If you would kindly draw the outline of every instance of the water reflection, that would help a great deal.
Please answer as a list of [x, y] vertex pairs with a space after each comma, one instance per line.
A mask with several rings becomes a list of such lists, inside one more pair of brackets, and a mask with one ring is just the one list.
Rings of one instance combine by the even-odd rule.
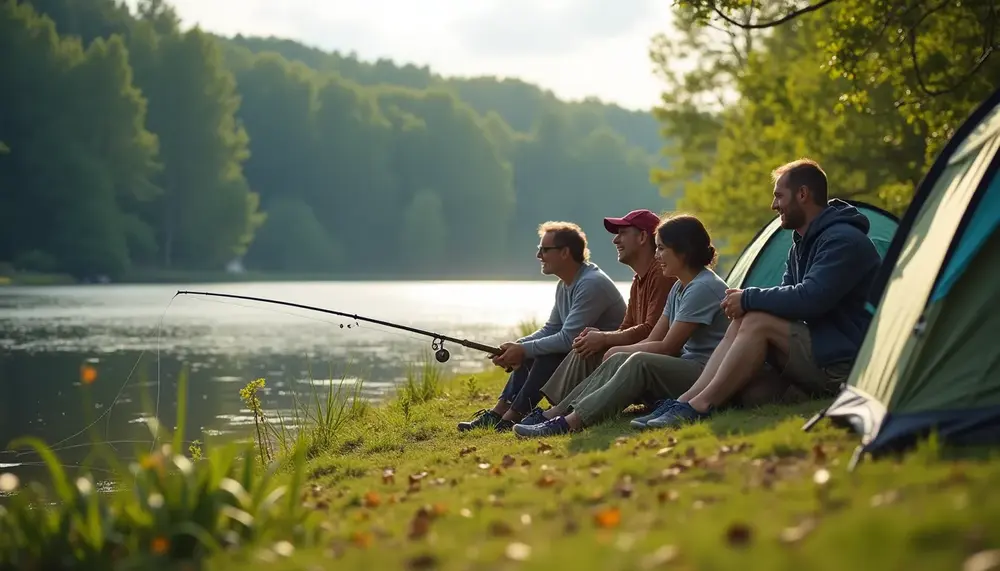
[[[429, 356], [431, 339], [378, 326], [290, 308], [173, 295], [178, 289], [197, 289], [266, 297], [354, 312], [495, 345], [512, 337], [519, 320], [545, 320], [551, 307], [554, 284], [547, 282], [345, 283], [278, 283], [268, 284], [83, 286], [36, 288], [0, 288], [0, 375], [5, 391], [0, 403], [0, 444], [20, 436], [35, 436], [63, 448], [59, 457], [67, 464], [79, 464], [95, 449], [87, 443], [98, 440], [112, 443], [114, 456], [125, 459], [150, 446], [150, 431], [141, 420], [152, 410], [167, 428], [175, 425], [177, 376], [184, 366], [190, 375], [185, 435], [202, 441], [243, 436], [254, 420], [239, 398], [239, 389], [251, 380], [263, 376], [268, 383], [260, 396], [267, 410], [289, 411], [295, 395], [311, 395], [313, 390], [325, 391], [331, 379], [352, 384], [362, 380], [362, 396], [376, 402], [390, 394], [415, 360]], [[482, 353], [450, 345], [451, 360], [441, 368], [446, 372], [481, 369], [487, 363]], [[38, 476], [37, 455], [0, 453], [0, 468], [28, 478]], [[81, 365], [88, 362], [98, 373], [93, 383], [81, 383]], [[618, 284], [626, 296], [629, 284]]]

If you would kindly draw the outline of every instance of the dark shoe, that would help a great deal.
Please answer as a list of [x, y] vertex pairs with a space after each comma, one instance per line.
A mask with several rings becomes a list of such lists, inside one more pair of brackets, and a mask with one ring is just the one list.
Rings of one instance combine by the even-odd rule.
[[677, 402], [664, 414], [647, 422], [646, 426], [650, 428], [673, 428], [677, 427], [710, 417], [712, 413], [712, 409], [704, 413], [698, 411], [685, 402]]
[[570, 428], [564, 417], [558, 416], [539, 424], [529, 425], [518, 424], [513, 427], [513, 430], [516, 435], [526, 438], [551, 436], [569, 433]]
[[521, 425], [528, 426], [540, 424], [548, 420], [544, 415], [544, 411], [540, 408], [536, 407], [534, 410], [517, 423]]
[[629, 425], [635, 428], [647, 428], [647, 423], [650, 421], [663, 415], [674, 406], [678, 402], [674, 399], [664, 399], [656, 403], [656, 407], [651, 413], [632, 419]]
[[514, 421], [501, 419], [494, 427], [494, 430], [499, 433], [507, 432], [511, 431], [514, 425]]
[[492, 410], [482, 409], [476, 413], [471, 421], [460, 422], [457, 427], [459, 431], [467, 431], [479, 428], [494, 428], [503, 418]]

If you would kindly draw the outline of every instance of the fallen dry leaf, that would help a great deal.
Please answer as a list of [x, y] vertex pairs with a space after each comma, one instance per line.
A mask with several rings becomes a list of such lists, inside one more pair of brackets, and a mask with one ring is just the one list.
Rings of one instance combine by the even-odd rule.
[[824, 464], [827, 460], [827, 456], [825, 452], [821, 443], [816, 443], [813, 447], [813, 458], [815, 463], [820, 464]]
[[890, 490], [883, 493], [877, 494], [871, 498], [870, 503], [871, 507], [877, 507], [894, 503], [899, 497], [899, 493], [895, 490]]
[[514, 457], [508, 454], [502, 458], [501, 464], [504, 468], [508, 468], [516, 463], [516, 461]]
[[435, 556], [431, 554], [423, 554], [412, 558], [407, 561], [406, 569], [420, 571], [437, 568], [439, 563], [439, 562]]
[[663, 491], [661, 490], [658, 494], [658, 499], [660, 503], [671, 502], [679, 500], [679, 493], [675, 490]]
[[784, 543], [795, 543], [802, 540], [805, 537], [816, 527], [816, 521], [812, 518], [807, 518], [798, 524], [798, 525], [786, 528], [780, 533], [779, 539]]
[[473, 446], [463, 448], [459, 451], [459, 455], [462, 457], [466, 456], [466, 455], [474, 452], [478, 449], [474, 446]]
[[509, 536], [514, 532], [510, 525], [505, 522], [498, 520], [494, 520], [489, 524], [488, 529], [490, 535], [498, 537]]
[[963, 564], [962, 571], [993, 571], [1000, 568], [1000, 549], [995, 549], [978, 552], [972, 555], [965, 560]]
[[550, 474], [546, 473], [535, 483], [540, 487], [550, 487], [556, 483], [556, 479]]
[[542, 453], [551, 451], [552, 449], [551, 445], [545, 442], [540, 442], [538, 446], [537, 451], [538, 453]]
[[412, 540], [423, 538], [429, 531], [431, 522], [433, 518], [431, 510], [425, 506], [418, 509], [411, 522], [408, 537]]
[[481, 462], [483, 463], [479, 463], [478, 466], [479, 468], [485, 470], [490, 468], [490, 464], [487, 462]]
[[356, 531], [351, 534], [351, 543], [358, 547], [365, 549], [371, 546], [374, 539], [371, 533], [364, 531]]
[[665, 456], [669, 454], [675, 449], [671, 446], [666, 446], [668, 447], [664, 447], [657, 451], [656, 456], [661, 457]]
[[362, 502], [362, 506], [373, 508], [379, 506], [381, 503], [381, 497], [377, 492], [373, 491], [367, 491], [363, 497]]
[[597, 511], [594, 515], [594, 521], [596, 526], [603, 528], [611, 528], [616, 527], [620, 524], [621, 518], [620, 508], [616, 507], [608, 507]]
[[737, 547], [742, 547], [748, 544], [752, 538], [752, 531], [750, 527], [743, 523], [733, 523], [727, 528], [726, 535], [727, 542], [730, 546]]
[[624, 475], [617, 484], [614, 491], [622, 498], [628, 498], [632, 496], [634, 489], [631, 475]]
[[655, 552], [643, 558], [641, 562], [642, 569], [651, 569], [665, 565], [677, 558], [678, 550], [674, 545], [665, 545], [656, 550]]
[[523, 561], [529, 559], [531, 552], [531, 547], [525, 543], [515, 542], [508, 545], [505, 551], [506, 558], [516, 561]]
[[394, 484], [394, 470], [391, 468], [386, 468], [383, 472], [382, 479], [384, 484]]

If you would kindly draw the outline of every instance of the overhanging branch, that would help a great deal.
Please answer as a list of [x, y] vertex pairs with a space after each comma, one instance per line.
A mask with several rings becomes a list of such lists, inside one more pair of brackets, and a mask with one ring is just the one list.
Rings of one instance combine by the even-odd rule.
[[805, 14], [816, 11], [834, 2], [836, 0], [820, 0], [820, 1], [789, 13], [777, 19], [762, 23], [742, 23], [729, 17], [713, 4], [712, 8], [713, 12], [725, 21], [730, 24], [746, 30], [759, 29], [763, 29], [781, 25]]

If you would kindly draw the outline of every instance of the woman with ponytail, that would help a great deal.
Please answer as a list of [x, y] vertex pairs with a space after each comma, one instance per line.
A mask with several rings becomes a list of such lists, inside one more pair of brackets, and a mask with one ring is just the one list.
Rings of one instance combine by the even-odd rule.
[[[575, 431], [596, 424], [638, 402], [671, 402], [690, 388], [697, 380], [713, 351], [725, 335], [729, 322], [720, 305], [728, 286], [713, 270], [717, 255], [709, 233], [699, 218], [689, 215], [675, 215], [661, 221], [655, 233], [656, 257], [665, 276], [677, 277], [677, 281], [670, 291], [662, 316], [646, 340], [637, 344], [611, 348], [600, 366], [558, 404], [546, 411], [536, 410], [514, 427], [514, 432], [523, 437], [545, 436]], [[633, 420], [633, 426], [645, 426], [645, 420], [659, 416], [656, 410], [650, 415]]]

